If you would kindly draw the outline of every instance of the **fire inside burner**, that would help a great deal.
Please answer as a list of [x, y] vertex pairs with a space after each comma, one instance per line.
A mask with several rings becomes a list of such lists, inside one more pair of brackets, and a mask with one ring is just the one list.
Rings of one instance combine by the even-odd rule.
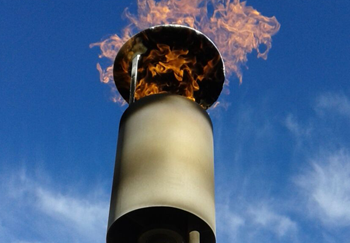
[[209, 108], [217, 99], [222, 89], [225, 78], [223, 60], [217, 48], [210, 39], [200, 32], [189, 27], [177, 25], [164, 25], [150, 28], [138, 33], [125, 43], [118, 53], [114, 65], [114, 79], [119, 92], [126, 101], [132, 102], [146, 96], [159, 93], [169, 93], [181, 95], [193, 100], [201, 105], [205, 109]]

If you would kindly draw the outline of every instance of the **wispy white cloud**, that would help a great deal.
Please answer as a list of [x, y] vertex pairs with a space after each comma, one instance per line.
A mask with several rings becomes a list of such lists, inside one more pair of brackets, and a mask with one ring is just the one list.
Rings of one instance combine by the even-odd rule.
[[225, 235], [230, 242], [250, 242], [248, 243], [257, 242], [297, 242], [298, 228], [296, 222], [291, 219], [288, 215], [278, 210], [279, 206], [265, 200], [253, 200], [249, 202], [231, 202], [223, 204], [219, 204], [217, 208], [218, 228], [221, 234]]
[[11, 243], [40, 243], [42, 242], [36, 241], [26, 241], [20, 240], [18, 241], [14, 241]]
[[[333, 132], [342, 125], [340, 122], [334, 123], [335, 119], [328, 119], [331, 118], [336, 118], [338, 122], [340, 118], [350, 119], [350, 98], [344, 94], [339, 92], [337, 93], [325, 93], [321, 94], [317, 97], [312, 105], [313, 110], [316, 111], [316, 114], [310, 114], [306, 118], [305, 116], [301, 119], [297, 119], [296, 115], [291, 113], [287, 115], [283, 122], [284, 126], [289, 130], [296, 140], [297, 144], [295, 145], [300, 146], [306, 142], [314, 144], [317, 142], [317, 146], [321, 145], [318, 143], [322, 141], [316, 141], [322, 136], [324, 135], [323, 140], [326, 144], [331, 136], [335, 141], [337, 137]], [[333, 130], [331, 126], [335, 127]]]
[[309, 136], [312, 130], [313, 129], [309, 126], [307, 127], [302, 125], [297, 121], [296, 117], [292, 114], [288, 114], [286, 118], [285, 119], [284, 123], [286, 127], [296, 138], [301, 139]]
[[337, 113], [341, 115], [343, 115], [349, 118], [350, 118], [350, 100], [347, 96], [342, 93], [326, 93], [321, 95], [317, 98], [315, 107], [316, 111], [317, 111], [322, 114], [325, 112]]
[[336, 93], [324, 93], [319, 95], [311, 106], [312, 110], [308, 114], [305, 111], [298, 113], [298, 119], [296, 114], [289, 114], [284, 121], [285, 126], [295, 139], [293, 152], [291, 159], [294, 168], [303, 168], [303, 171], [297, 171], [295, 177], [291, 176], [293, 182], [290, 188], [293, 195], [290, 199], [291, 206], [295, 213], [297, 222], [302, 225], [306, 224], [308, 229], [304, 231], [303, 227], [299, 227], [301, 238], [306, 239], [310, 237], [318, 242], [348, 242], [348, 234], [345, 229], [350, 225], [350, 154], [348, 149], [343, 149], [348, 147], [348, 122], [343, 122], [350, 118], [350, 99], [343, 93], [340, 92]]
[[307, 200], [310, 214], [310, 216], [315, 217], [327, 226], [350, 226], [350, 153], [345, 150], [340, 150], [330, 154], [323, 153], [310, 161], [310, 165], [309, 169], [305, 170], [300, 176], [296, 177], [295, 181], [303, 193], [304, 196]]
[[[75, 193], [68, 189], [68, 185], [64, 185], [67, 190], [63, 192], [61, 185], [57, 187], [53, 187], [37, 178], [28, 176], [24, 170], [21, 172], [12, 174], [3, 177], [1, 191], [1, 197], [4, 203], [0, 214], [9, 221], [7, 222], [2, 222], [0, 232], [5, 231], [6, 235], [3, 242], [54, 242], [60, 242], [63, 240], [73, 242], [104, 242], [107, 223], [108, 206], [107, 195], [101, 195], [100, 190], [92, 191], [85, 195], [76, 191]], [[26, 233], [18, 234], [16, 227], [20, 227], [27, 224], [26, 231], [31, 232], [29, 239]], [[69, 188], [74, 186], [70, 185]]]
[[107, 215], [108, 205], [106, 202], [96, 201], [96, 199], [90, 199], [82, 197], [62, 195], [61, 193], [39, 187], [37, 187], [32, 192], [37, 200], [37, 209], [68, 226], [73, 227], [82, 234], [86, 234], [87, 231], [92, 235], [100, 235], [105, 231]]
[[234, 241], [237, 240], [239, 232], [245, 224], [245, 219], [232, 210], [229, 205], [224, 205], [222, 204], [217, 206], [217, 212], [218, 228], [222, 234], [226, 235], [228, 238]]
[[284, 125], [292, 135], [295, 140], [296, 144], [296, 148], [300, 148], [311, 138], [313, 130], [313, 128], [310, 124], [308, 125], [301, 124], [293, 114], [288, 114], [284, 121]]
[[274, 232], [278, 237], [282, 237], [288, 235], [289, 233], [294, 234], [297, 230], [297, 226], [296, 222], [292, 221], [288, 216], [278, 213], [270, 208], [266, 205], [262, 204], [263, 205], [256, 205], [253, 207], [249, 208], [249, 213], [252, 217], [253, 223], [262, 227], [267, 230]]

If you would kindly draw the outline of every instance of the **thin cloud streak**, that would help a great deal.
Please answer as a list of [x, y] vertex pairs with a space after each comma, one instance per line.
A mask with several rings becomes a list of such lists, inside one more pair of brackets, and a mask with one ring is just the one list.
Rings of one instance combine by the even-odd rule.
[[278, 213], [274, 211], [266, 205], [259, 205], [261, 206], [256, 206], [249, 209], [249, 214], [252, 215], [253, 222], [258, 225], [266, 229], [275, 233], [278, 237], [282, 237], [288, 235], [289, 233], [293, 234], [298, 231], [297, 230], [297, 224], [288, 217], [284, 215]]
[[289, 131], [298, 139], [305, 138], [309, 137], [312, 131], [312, 128], [310, 127], [305, 127], [300, 124], [299, 123], [296, 118], [293, 114], [288, 114], [284, 122], [284, 124]]
[[94, 232], [97, 234], [102, 231], [103, 232], [104, 227], [102, 227], [106, 225], [107, 214], [106, 216], [106, 209], [108, 209], [108, 205], [104, 202], [92, 202], [88, 200], [88, 199], [63, 195], [54, 191], [46, 190], [40, 187], [34, 189], [32, 193], [33, 193], [38, 201], [38, 209], [47, 215], [68, 225], [75, 228], [83, 234], [87, 232]]
[[293, 194], [290, 198], [290, 203], [300, 225], [300, 236], [305, 238], [310, 237], [317, 238], [317, 242], [347, 242], [348, 237], [347, 228], [350, 224], [350, 152], [348, 149], [348, 141], [347, 122], [350, 117], [350, 99], [341, 92], [337, 93], [330, 93], [329, 92], [318, 95], [311, 103], [311, 112], [305, 113], [305, 109], [297, 114], [288, 114], [284, 119], [283, 123], [294, 139], [291, 161], [293, 164], [294, 176], [290, 176], [291, 184], [289, 188]]
[[316, 101], [316, 103], [315, 110], [322, 114], [324, 114], [324, 112], [333, 113], [337, 113], [341, 115], [343, 115], [349, 118], [350, 118], [350, 101], [348, 97], [342, 93], [325, 93], [318, 97]]
[[[251, 195], [250, 191], [254, 191], [254, 195], [265, 195], [269, 192], [262, 193], [260, 187], [259, 189], [248, 186], [243, 193], [240, 191], [236, 192], [233, 185], [228, 191], [229, 194], [236, 194], [236, 197], [230, 196], [229, 203], [225, 202], [218, 205], [217, 214], [219, 234], [225, 236], [224, 240], [235, 242], [300, 242], [304, 242], [316, 237], [323, 242], [339, 241], [342, 237], [346, 238], [345, 227], [350, 225], [350, 152], [345, 149], [338, 149], [347, 147], [339, 136], [343, 123], [338, 123], [337, 131], [329, 127], [329, 123], [333, 118], [342, 119], [350, 117], [350, 100], [347, 96], [337, 93], [331, 95], [327, 93], [319, 95], [316, 103], [310, 103], [316, 113], [287, 114], [281, 123], [293, 137], [295, 149], [291, 149], [291, 155], [296, 157], [296, 159], [291, 158], [291, 163], [296, 163], [289, 168], [299, 174], [295, 177], [288, 175], [286, 189], [290, 192], [283, 197], [274, 196], [278, 203]], [[317, 233], [316, 227], [324, 229], [324, 233]], [[244, 122], [246, 130], [251, 124]], [[309, 168], [300, 173], [300, 168]], [[243, 134], [241, 142], [248, 134]], [[261, 183], [267, 182], [265, 177]], [[275, 135], [271, 132], [270, 136]]]
[[[15, 173], [10, 176], [3, 176], [5, 182], [1, 189], [1, 193], [5, 200], [4, 207], [9, 210], [5, 209], [2, 216], [6, 218], [9, 222], [2, 222], [0, 232], [6, 232], [6, 235], [1, 238], [5, 242], [60, 242], [63, 240], [77, 242], [104, 242], [105, 238], [108, 209], [108, 201], [104, 199], [107, 198], [98, 191], [93, 191], [87, 195], [82, 195], [69, 193], [65, 193], [55, 188], [50, 187], [48, 183], [43, 182], [39, 179], [27, 175], [25, 171], [19, 173]], [[26, 231], [33, 231], [32, 234], [37, 236], [33, 239], [29, 239], [25, 237], [18, 238], [16, 234], [17, 229], [21, 224], [28, 225]], [[12, 210], [13, 205], [16, 205], [17, 210]]]
[[279, 242], [297, 242], [298, 234], [298, 228], [297, 223], [292, 220], [289, 216], [279, 211], [280, 205], [275, 204], [264, 200], [253, 200], [249, 202], [232, 202], [222, 203], [217, 206], [217, 214], [218, 228], [221, 234], [227, 237], [230, 242], [272, 242], [270, 241]]
[[240, 216], [233, 211], [230, 207], [230, 205], [218, 205], [217, 208], [217, 216], [218, 230], [225, 235], [230, 239], [234, 241], [237, 240], [239, 232], [245, 225], [245, 219]]
[[308, 207], [312, 217], [314, 217], [321, 221], [324, 225], [335, 227], [346, 226], [350, 226], [350, 155], [349, 151], [344, 150], [340, 150], [328, 155], [323, 153], [316, 158], [310, 160], [310, 167], [295, 179], [295, 182], [303, 193], [304, 197], [307, 199]]

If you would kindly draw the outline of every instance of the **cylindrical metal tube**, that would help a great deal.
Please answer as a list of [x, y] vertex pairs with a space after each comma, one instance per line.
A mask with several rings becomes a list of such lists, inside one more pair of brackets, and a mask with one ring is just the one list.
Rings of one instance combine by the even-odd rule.
[[143, 234], [141, 242], [146, 242], [145, 237], [152, 234], [146, 232], [176, 232], [179, 236], [173, 237], [175, 243], [181, 238], [188, 239], [188, 233], [196, 229], [201, 235], [202, 243], [215, 243], [215, 213], [214, 190], [213, 145], [212, 125], [208, 114], [196, 103], [180, 95], [158, 94], [146, 97], [130, 105], [123, 115], [120, 124], [116, 161], [107, 236], [107, 243], [114, 242], [137, 242]]
[[189, 243], [200, 243], [200, 235], [198, 231], [191, 231], [189, 234]]

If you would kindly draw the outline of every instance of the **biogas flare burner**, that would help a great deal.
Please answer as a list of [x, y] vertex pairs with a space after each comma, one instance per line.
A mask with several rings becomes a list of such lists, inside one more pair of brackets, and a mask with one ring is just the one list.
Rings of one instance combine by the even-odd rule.
[[107, 243], [117, 242], [146, 243], [215, 243], [215, 216], [213, 146], [212, 123], [206, 111], [217, 99], [222, 89], [224, 81], [224, 65], [220, 53], [210, 39], [195, 29], [177, 25], [165, 25], [149, 28], [139, 33], [126, 42], [120, 50], [114, 62], [114, 80], [121, 95], [129, 104], [121, 119], [120, 124], [107, 234]]

